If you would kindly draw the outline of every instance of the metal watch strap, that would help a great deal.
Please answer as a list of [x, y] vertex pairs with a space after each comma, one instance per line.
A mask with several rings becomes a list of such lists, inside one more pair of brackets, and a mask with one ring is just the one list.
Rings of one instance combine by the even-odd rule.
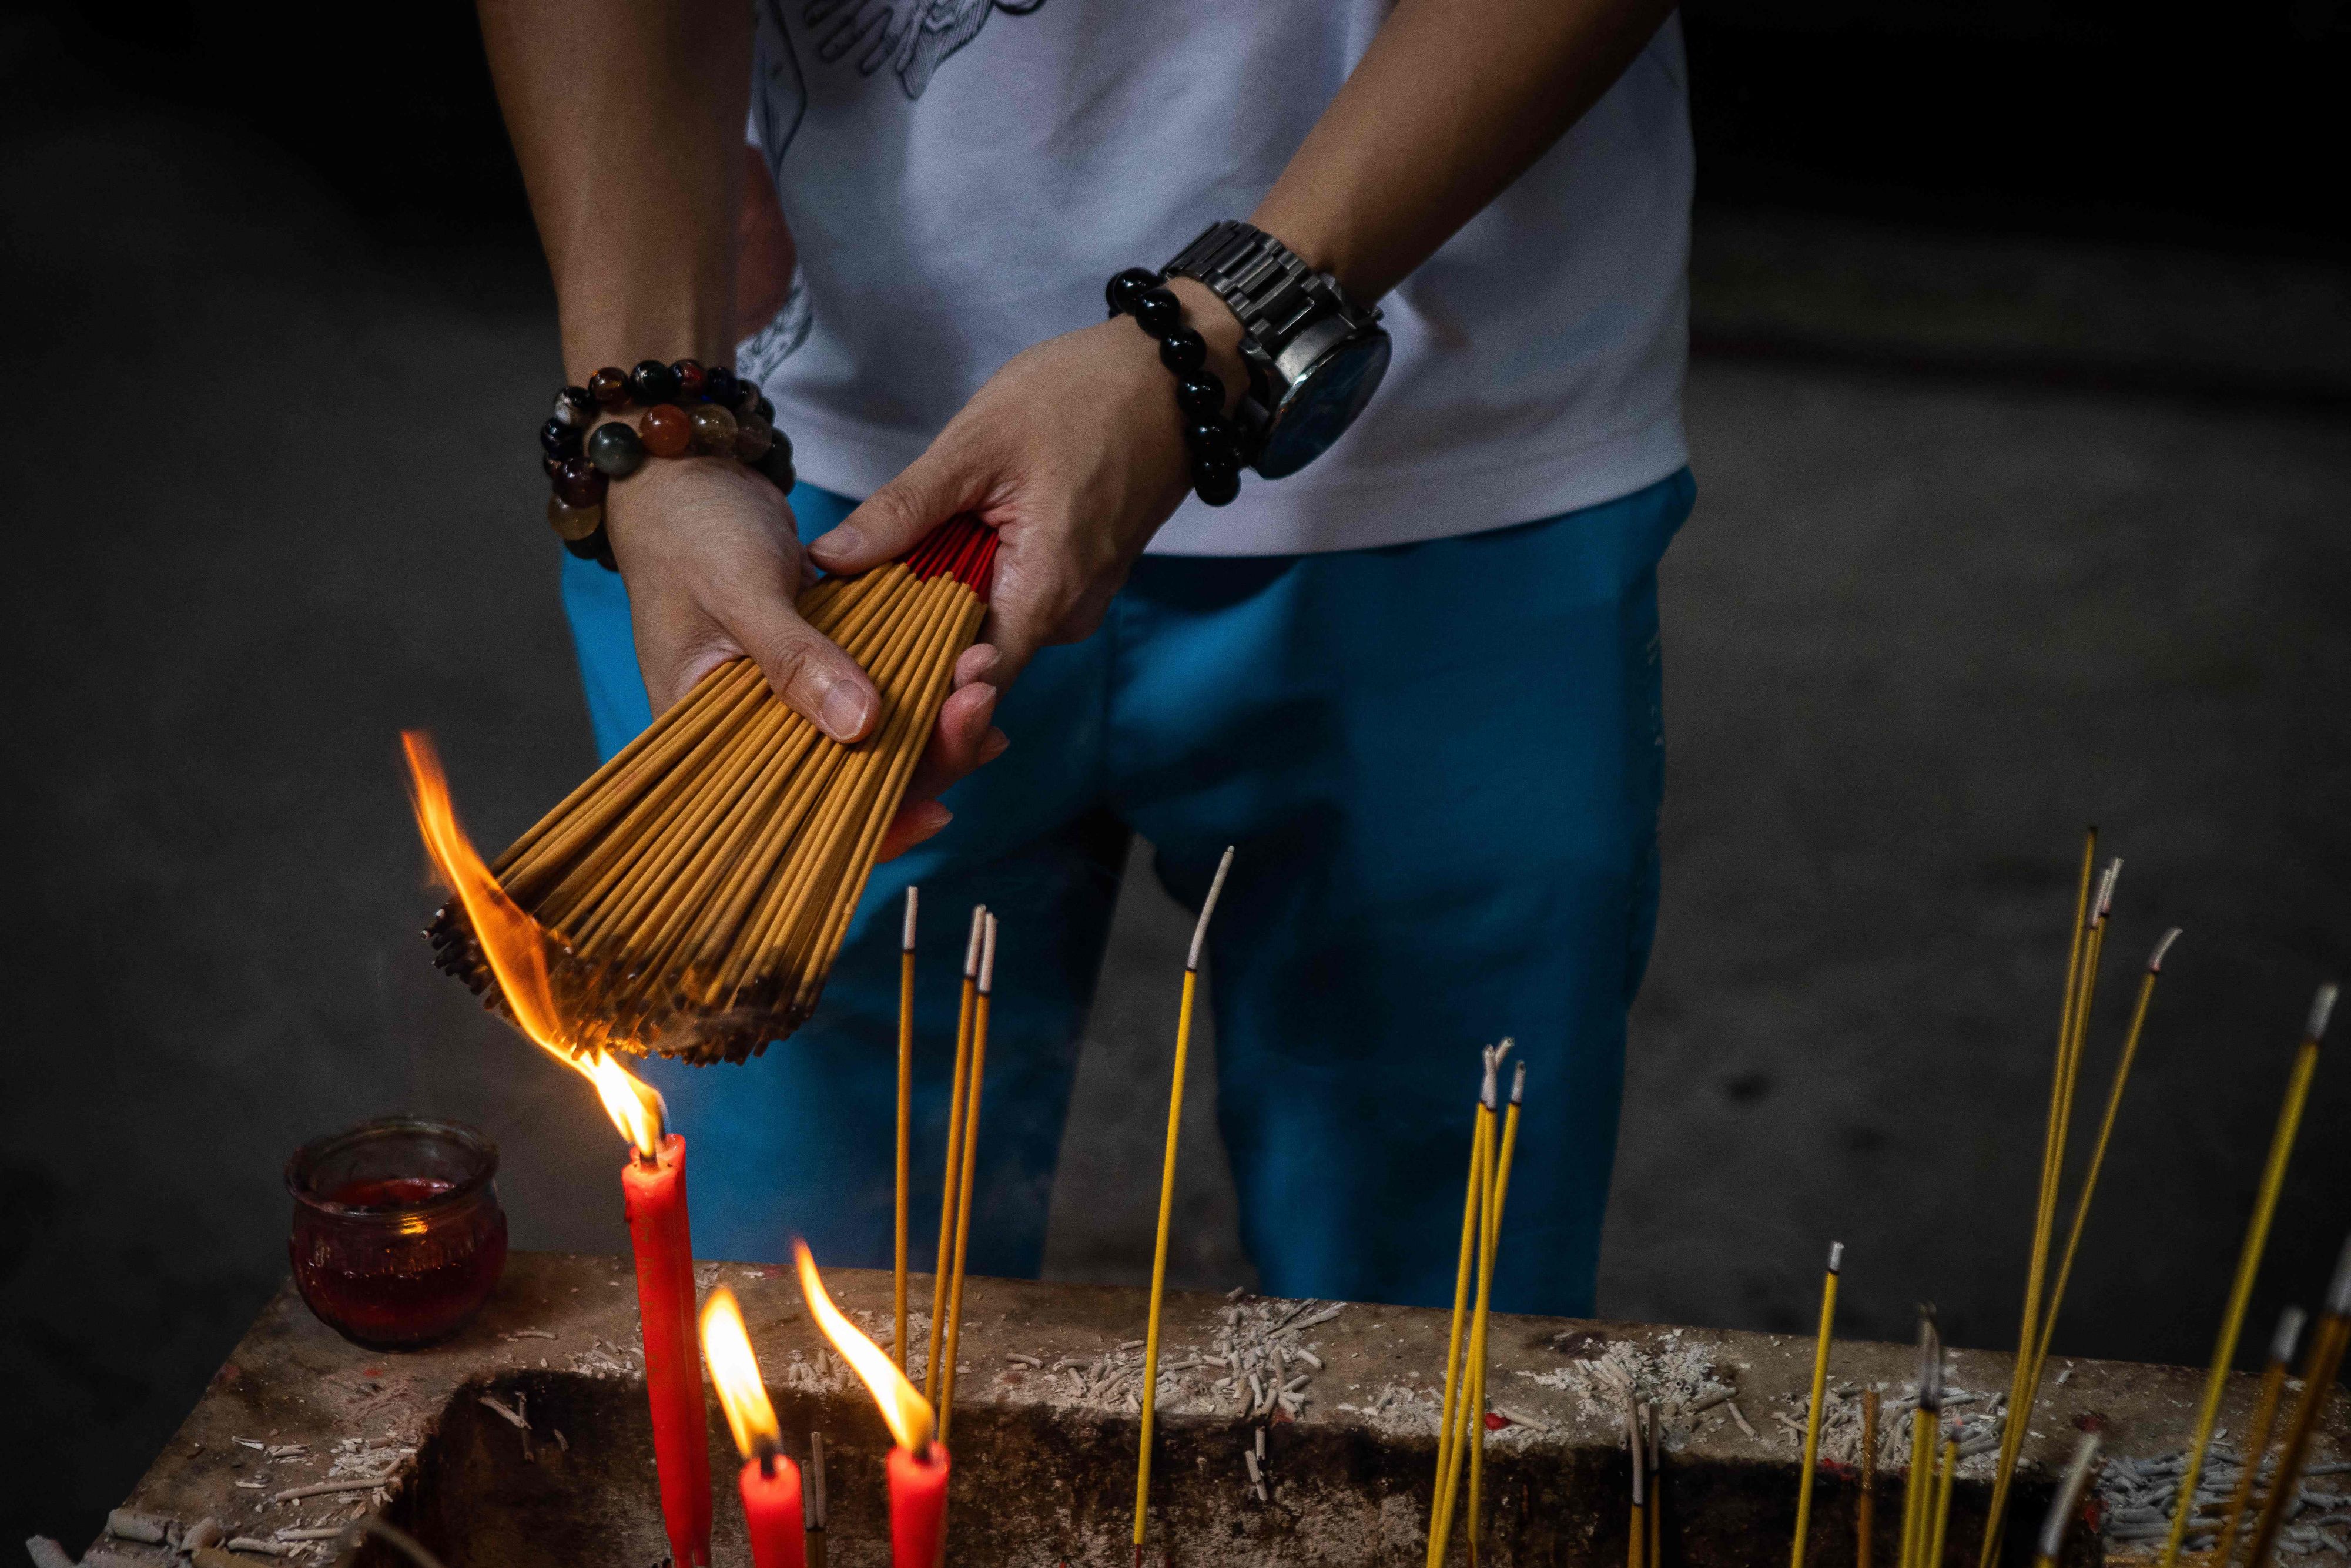
[[1329, 311], [1346, 319], [1350, 326], [1367, 326], [1380, 319], [1379, 309], [1357, 309], [1329, 275], [1317, 272], [1276, 238], [1243, 222], [1226, 220], [1210, 225], [1162, 270], [1165, 276], [1191, 277], [1210, 288], [1232, 309], [1247, 332], [1270, 352], [1275, 352], [1311, 316]]
[[[1186, 277], [1206, 286], [1231, 310], [1244, 329], [1238, 348], [1249, 382], [1230, 419], [1244, 441], [1245, 462], [1266, 477], [1279, 477], [1304, 465], [1345, 429], [1378, 382], [1387, 361], [1387, 335], [1377, 327], [1381, 311], [1354, 304], [1331, 275], [1318, 271], [1277, 239], [1244, 222], [1227, 220], [1213, 224], [1161, 270], [1162, 277]], [[1342, 388], [1348, 405], [1335, 415], [1309, 392], [1323, 371], [1340, 364], [1350, 344], [1374, 350], [1367, 378], [1344, 371], [1331, 385]], [[1299, 438], [1284, 442], [1280, 433], [1287, 429]]]

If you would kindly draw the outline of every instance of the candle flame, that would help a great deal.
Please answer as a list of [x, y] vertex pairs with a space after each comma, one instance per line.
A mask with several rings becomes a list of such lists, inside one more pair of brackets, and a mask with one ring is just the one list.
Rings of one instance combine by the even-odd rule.
[[738, 1451], [747, 1459], [776, 1452], [779, 1446], [779, 1429], [737, 1299], [727, 1288], [721, 1286], [713, 1291], [702, 1312], [702, 1343], [706, 1364]]
[[663, 1138], [665, 1118], [660, 1092], [630, 1073], [608, 1053], [600, 1050], [586, 1058], [564, 1057], [567, 1061], [590, 1079], [610, 1118], [643, 1160], [655, 1159]]
[[935, 1428], [933, 1408], [884, 1353], [836, 1307], [826, 1291], [806, 1242], [794, 1239], [795, 1260], [804, 1296], [820, 1331], [867, 1386], [899, 1446], [919, 1454], [928, 1447]]
[[629, 1072], [601, 1048], [579, 1051], [554, 999], [547, 958], [548, 934], [506, 894], [457, 822], [447, 781], [430, 736], [410, 729], [401, 736], [408, 767], [412, 804], [426, 848], [442, 878], [457, 897], [518, 1028], [531, 1041], [590, 1080], [613, 1124], [643, 1159], [656, 1158], [665, 1121], [659, 1093]]

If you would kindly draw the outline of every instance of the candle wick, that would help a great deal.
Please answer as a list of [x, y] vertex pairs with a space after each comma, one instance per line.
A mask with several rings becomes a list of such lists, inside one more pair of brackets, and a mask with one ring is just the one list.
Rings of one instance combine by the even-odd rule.
[[763, 1445], [758, 1456], [761, 1476], [767, 1479], [773, 1479], [777, 1473], [777, 1453], [772, 1446]]

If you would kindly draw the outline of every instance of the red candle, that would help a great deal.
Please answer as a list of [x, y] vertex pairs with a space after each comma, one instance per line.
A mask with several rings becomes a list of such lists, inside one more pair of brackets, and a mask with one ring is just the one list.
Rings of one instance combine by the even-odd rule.
[[827, 1293], [805, 1243], [795, 1239], [795, 1258], [803, 1293], [818, 1327], [870, 1390], [897, 1445], [887, 1459], [893, 1568], [939, 1568], [944, 1557], [949, 1458], [945, 1445], [934, 1441], [934, 1410], [889, 1357], [838, 1310]]
[[634, 1258], [647, 1386], [653, 1421], [655, 1456], [664, 1527], [677, 1568], [704, 1568], [710, 1561], [709, 1464], [698, 1353], [692, 1315], [693, 1284], [684, 1182], [684, 1139], [672, 1134], [660, 1141], [654, 1158], [633, 1157], [622, 1169], [622, 1183]]
[[935, 1568], [944, 1559], [947, 1487], [951, 1464], [945, 1446], [934, 1441], [920, 1452], [903, 1447], [893, 1448], [887, 1460], [893, 1568]]
[[702, 1335], [713, 1379], [734, 1440], [746, 1459], [737, 1482], [755, 1568], [805, 1568], [804, 1515], [800, 1479], [795, 1464], [778, 1453], [778, 1429], [738, 1305], [730, 1290], [716, 1287], [702, 1314]]
[[799, 1472], [793, 1461], [776, 1453], [747, 1461], [741, 1469], [738, 1484], [755, 1568], [805, 1568], [804, 1519]]

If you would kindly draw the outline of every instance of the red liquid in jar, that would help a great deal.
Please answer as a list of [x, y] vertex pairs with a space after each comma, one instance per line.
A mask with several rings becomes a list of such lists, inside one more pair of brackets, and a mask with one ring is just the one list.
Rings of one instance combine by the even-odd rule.
[[455, 1185], [436, 1177], [392, 1177], [348, 1182], [333, 1190], [327, 1202], [363, 1212], [345, 1217], [298, 1208], [289, 1247], [298, 1289], [315, 1314], [348, 1337], [369, 1345], [394, 1346], [429, 1343], [451, 1333], [479, 1308], [501, 1276], [507, 1249], [507, 1222], [492, 1191], [486, 1189], [444, 1210], [428, 1207]]
[[454, 1183], [435, 1177], [402, 1177], [373, 1180], [357, 1180], [346, 1184], [329, 1194], [326, 1202], [355, 1208], [397, 1209], [419, 1207], [454, 1189]]

